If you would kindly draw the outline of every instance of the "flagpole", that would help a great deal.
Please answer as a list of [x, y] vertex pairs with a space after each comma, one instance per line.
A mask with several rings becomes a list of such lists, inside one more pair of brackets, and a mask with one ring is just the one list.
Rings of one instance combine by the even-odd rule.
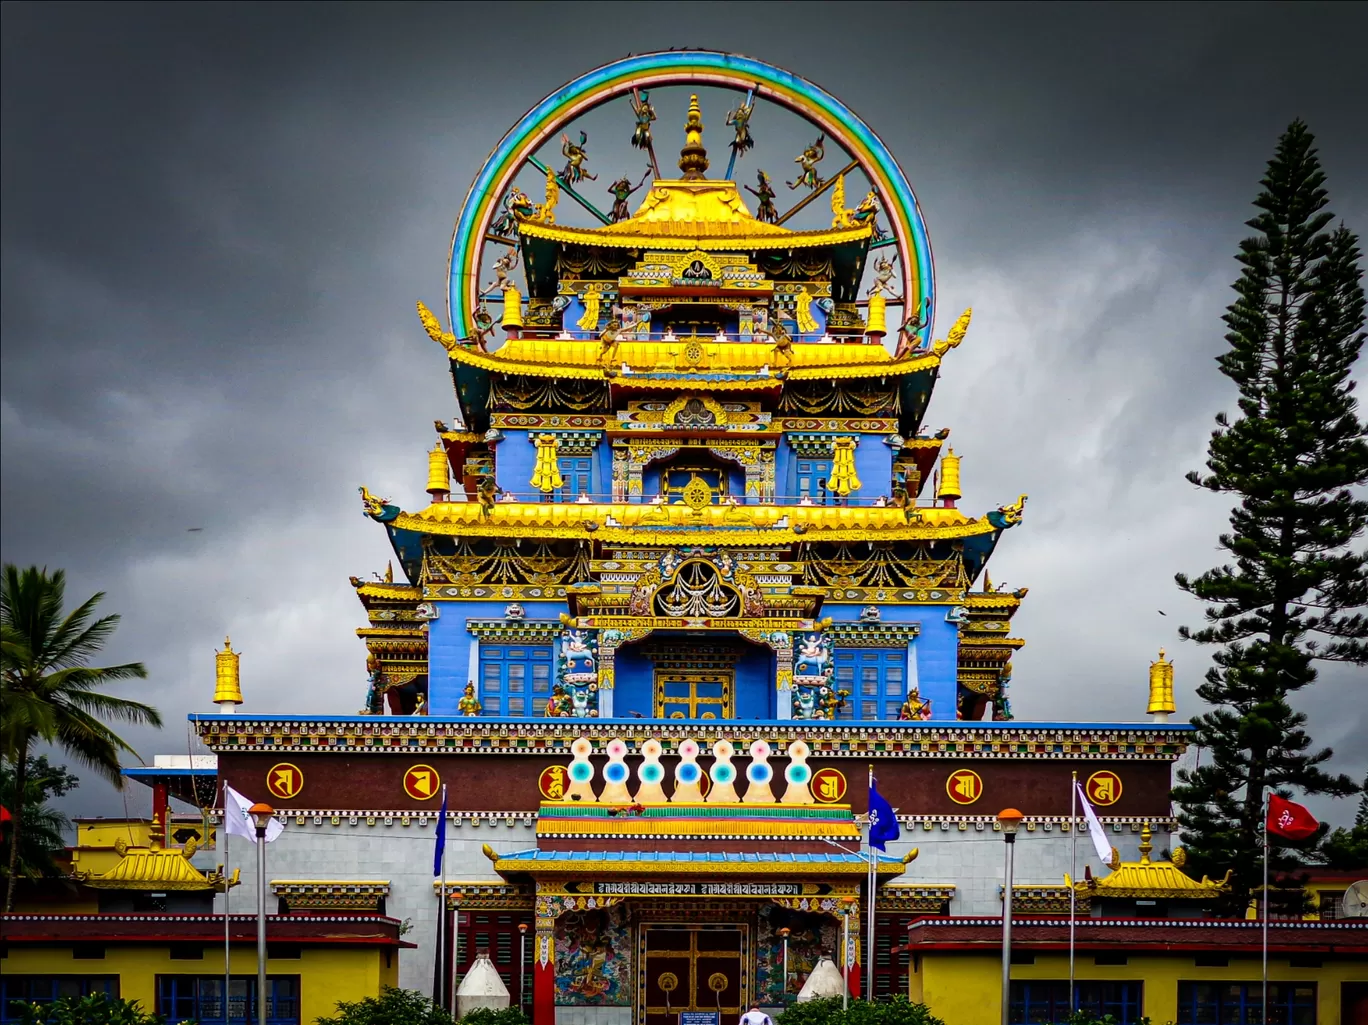
[[447, 785], [442, 784], [441, 820], [438, 825], [438, 834], [443, 842], [439, 853], [440, 871], [440, 889], [437, 940], [437, 960], [434, 980], [435, 998], [439, 1007], [446, 1008], [444, 978], [446, 925], [445, 904], [446, 875], [445, 870], [445, 810], [447, 806]]
[[[866, 948], [864, 952], [865, 969], [863, 981], [865, 988], [865, 998], [867, 1002], [873, 999], [874, 936], [875, 922], [875, 889], [876, 885], [875, 852], [872, 843], [872, 834], [873, 820], [871, 814], [867, 814], [866, 828], [867, 832], [868, 874], [867, 896], [868, 902]], [[873, 764], [869, 763], [869, 791], [872, 796], [875, 784]]]
[[224, 988], [222, 1000], [224, 1025], [230, 1023], [230, 1010], [229, 1005], [231, 985], [230, 918], [231, 866], [229, 856], [229, 839], [227, 801], [230, 800], [226, 784], [223, 789], [223, 819], [218, 833], [222, 837], [224, 864], [224, 955], [225, 959], [224, 978]]
[[1268, 818], [1269, 802], [1268, 798], [1269, 790], [1265, 784], [1262, 795], [1263, 856], [1262, 933], [1262, 1021], [1268, 1022], [1268, 926], [1270, 909], [1269, 888], [1269, 841]]
[[1069, 999], [1071, 1012], [1076, 1010], [1075, 983], [1076, 881], [1076, 842], [1078, 827], [1077, 816], [1078, 774], [1075, 769], [1072, 773], [1070, 826], [1071, 835], [1069, 889]]

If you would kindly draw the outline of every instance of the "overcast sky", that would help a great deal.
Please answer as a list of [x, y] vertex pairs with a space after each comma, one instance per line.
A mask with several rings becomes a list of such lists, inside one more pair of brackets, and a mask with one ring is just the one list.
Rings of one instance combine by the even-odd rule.
[[[1183, 473], [1201, 464], [1213, 413], [1234, 404], [1216, 365], [1243, 222], [1279, 133], [1298, 115], [1316, 132], [1336, 214], [1358, 233], [1368, 230], [1366, 10], [1362, 4], [1078, 5], [719, 4], [159, 5], [5, 3], [3, 18], [3, 373], [0, 377], [4, 561], [67, 568], [73, 602], [101, 588], [124, 621], [107, 657], [146, 661], [151, 679], [127, 690], [161, 708], [169, 725], [160, 734], [130, 733], [143, 757], [189, 750], [185, 712], [211, 707], [214, 650], [228, 631], [242, 654], [245, 712], [352, 713], [364, 700], [363, 614], [346, 577], [383, 568], [390, 555], [383, 530], [362, 516], [355, 489], [362, 481], [408, 508], [421, 507], [432, 419], [454, 413], [446, 360], [417, 324], [414, 299], [444, 311], [450, 231], [475, 171], [501, 135], [529, 107], [578, 73], [633, 52], [691, 45], [747, 53], [804, 75], [843, 99], [883, 136], [916, 189], [932, 235], [941, 304], [938, 337], [966, 305], [976, 310], [967, 342], [948, 357], [927, 423], [952, 428], [971, 514], [1030, 493], [1025, 523], [1005, 536], [991, 567], [995, 579], [1032, 590], [1013, 631], [1029, 643], [1017, 657], [1012, 699], [1019, 719], [1143, 719], [1148, 664], [1162, 644], [1175, 653], [1181, 717], [1199, 710], [1193, 691], [1210, 653], [1177, 640], [1176, 627], [1199, 616], [1172, 576], [1213, 566], [1227, 503], [1186, 484]], [[1361, 672], [1334, 668], [1296, 701], [1339, 769], [1361, 778], [1368, 767], [1368, 706]], [[68, 806], [76, 814], [122, 814], [122, 800], [89, 779]], [[590, 143], [600, 170], [616, 174], [617, 145]], [[1320, 812], [1347, 821], [1354, 802], [1317, 802]], [[144, 811], [148, 791], [132, 786], [126, 805]], [[791, 153], [769, 153], [773, 166], [791, 168]]]

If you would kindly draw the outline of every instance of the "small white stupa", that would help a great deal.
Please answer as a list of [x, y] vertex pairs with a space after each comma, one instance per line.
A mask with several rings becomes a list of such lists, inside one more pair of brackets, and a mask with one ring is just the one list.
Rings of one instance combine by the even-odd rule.
[[472, 1011], [482, 1008], [503, 1009], [510, 1006], [510, 994], [497, 970], [486, 953], [481, 952], [457, 988], [457, 1017], [463, 1018]]
[[806, 980], [796, 998], [799, 1003], [818, 999], [842, 996], [845, 992], [845, 980], [832, 960], [827, 957], [821, 957]]

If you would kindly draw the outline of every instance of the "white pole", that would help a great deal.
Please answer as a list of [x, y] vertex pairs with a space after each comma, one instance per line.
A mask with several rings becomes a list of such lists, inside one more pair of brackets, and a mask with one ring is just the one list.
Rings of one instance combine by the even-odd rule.
[[1069, 905], [1070, 920], [1069, 925], [1069, 999], [1071, 1012], [1077, 1009], [1075, 994], [1075, 966], [1076, 884], [1076, 841], [1078, 829], [1077, 814], [1078, 775], [1076, 769], [1072, 774], [1070, 827], [1071, 831]]
[[850, 910], [847, 906], [843, 915], [843, 944], [842, 954], [843, 960], [842, 973], [844, 982], [842, 1004], [843, 1010], [848, 1008], [849, 996], [849, 967], [851, 958], [850, 937]]
[[458, 976], [460, 952], [459, 943], [459, 900], [452, 910], [451, 959], [450, 982], [450, 988], [453, 1017], [456, 1006], [456, 994], [458, 986]]
[[1268, 929], [1270, 908], [1269, 889], [1269, 837], [1267, 825], [1268, 818], [1269, 790], [1265, 785], [1262, 796], [1263, 854], [1262, 932], [1262, 1001], [1261, 1010], [1263, 1022], [1268, 1022]]
[[1005, 833], [1003, 838], [1006, 842], [1005, 881], [1003, 905], [1002, 972], [1001, 1025], [1009, 1025], [1010, 1017], [1010, 984], [1013, 872], [1013, 861], [1015, 832]]
[[223, 798], [224, 802], [224, 817], [217, 834], [222, 838], [224, 863], [224, 952], [225, 960], [222, 1002], [225, 1025], [230, 1021], [229, 1004], [231, 984], [230, 949], [230, 892], [231, 866], [229, 856], [229, 835], [227, 827], [227, 801], [230, 800], [225, 783]]
[[[866, 944], [864, 952], [864, 995], [867, 1002], [873, 1001], [873, 979], [875, 936], [875, 890], [877, 885], [876, 874], [876, 854], [872, 844], [872, 814], [867, 814], [866, 831], [868, 866], [867, 898], [868, 902], [867, 917]], [[874, 781], [873, 765], [869, 765], [869, 790], [873, 793]]]
[[[444, 841], [441, 856], [437, 948], [437, 960], [434, 976], [435, 999], [439, 1007], [446, 1008], [447, 1004], [444, 982], [446, 976], [444, 957], [446, 953], [446, 885], [445, 860], [445, 843]], [[445, 840], [446, 822], [442, 821], [437, 828]], [[443, 807], [446, 807], [446, 784], [443, 784]]]
[[257, 844], [258, 894], [258, 918], [257, 969], [258, 991], [257, 997], [258, 1009], [258, 1025], [263, 1025], [267, 1020], [267, 952], [266, 929], [266, 826], [259, 823], [256, 827]]

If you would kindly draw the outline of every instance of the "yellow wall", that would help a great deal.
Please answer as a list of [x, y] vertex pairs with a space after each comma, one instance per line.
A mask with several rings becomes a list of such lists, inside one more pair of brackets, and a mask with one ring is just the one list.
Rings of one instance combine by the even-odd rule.
[[[1000, 1020], [1001, 960], [998, 954], [929, 951], [921, 953], [919, 968], [915, 958], [909, 977], [910, 999], [927, 1004], [936, 1016], [956, 1025], [998, 1025]], [[1082, 981], [1143, 981], [1143, 1013], [1157, 1025], [1177, 1020], [1177, 993], [1179, 981], [1258, 981], [1262, 976], [1259, 956], [1231, 957], [1229, 968], [1195, 967], [1193, 957], [1130, 953], [1128, 966], [1095, 966], [1092, 952], [1077, 956], [1075, 979]], [[1269, 982], [1313, 982], [1317, 984], [1317, 1025], [1340, 1025], [1340, 983], [1368, 979], [1368, 962], [1324, 959], [1322, 968], [1289, 968], [1287, 956], [1269, 956]], [[1068, 980], [1068, 954], [1037, 954], [1035, 965], [1012, 965], [1012, 980]]]
[[[223, 974], [222, 947], [206, 947], [204, 960], [171, 960], [167, 947], [107, 946], [104, 959], [73, 959], [70, 948], [11, 947], [0, 963], [0, 972], [7, 974], [66, 975], [119, 975], [121, 998], [138, 1000], [147, 1009], [156, 1009], [156, 976], [164, 974], [213, 976]], [[354, 947], [304, 948], [299, 959], [267, 959], [268, 975], [299, 975], [301, 994], [301, 1024], [311, 1023], [318, 1017], [334, 1014], [338, 1000], [353, 1001], [378, 995], [382, 986], [397, 986], [399, 951], [390, 951], [388, 967], [384, 949]], [[233, 946], [231, 968], [235, 976], [256, 974], [255, 946]]]

